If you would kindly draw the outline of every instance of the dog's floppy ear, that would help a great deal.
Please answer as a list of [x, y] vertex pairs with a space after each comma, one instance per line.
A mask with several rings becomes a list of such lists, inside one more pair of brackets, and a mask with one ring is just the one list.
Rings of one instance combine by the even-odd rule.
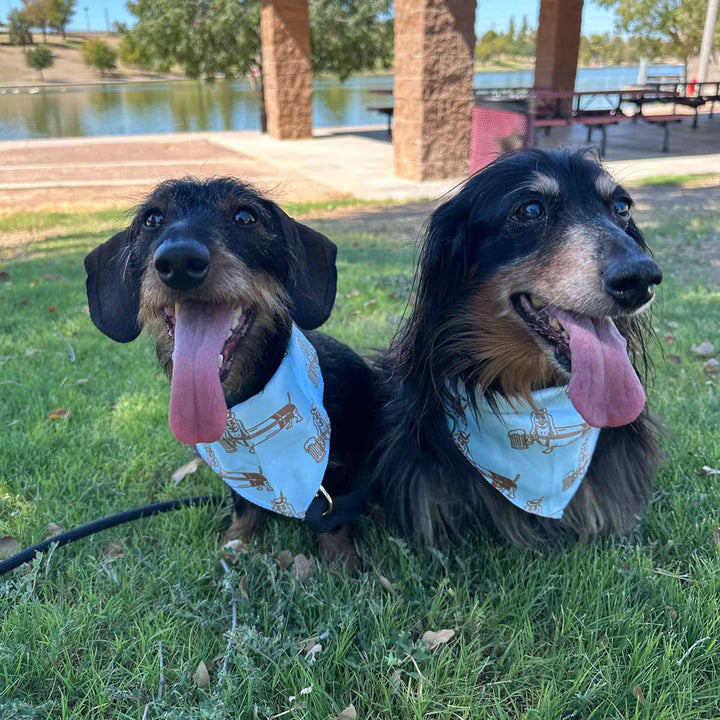
[[83, 262], [87, 274], [86, 287], [91, 319], [98, 329], [114, 340], [123, 343], [133, 341], [141, 333], [138, 323], [139, 301], [139, 280], [131, 265], [129, 254], [129, 234], [127, 229], [117, 234], [88, 254]]
[[337, 286], [337, 270], [336, 266], [337, 246], [324, 235], [294, 220], [277, 207], [287, 239], [294, 257], [287, 288], [292, 304], [291, 312], [294, 322], [301, 328], [307, 330], [316, 328], [323, 324], [329, 317], [335, 301]]

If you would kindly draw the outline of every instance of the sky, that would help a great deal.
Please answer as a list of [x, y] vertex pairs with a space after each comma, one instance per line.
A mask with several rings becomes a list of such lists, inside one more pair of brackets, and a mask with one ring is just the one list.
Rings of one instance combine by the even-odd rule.
[[[476, 34], [481, 35], [491, 29], [498, 31], [506, 30], [510, 15], [514, 16], [518, 24], [524, 14], [532, 24], [536, 26], [540, 0], [479, 0], [476, 15]], [[111, 24], [116, 20], [132, 24], [133, 18], [125, 7], [126, 0], [78, 0], [76, 13], [71, 22], [69, 30], [87, 30], [86, 6], [91, 29], [96, 30], [106, 30], [105, 9]], [[611, 32], [613, 28], [613, 13], [598, 6], [590, 0], [586, 0], [583, 15], [583, 33], [587, 34]], [[21, 6], [21, 0], [0, 0], [5, 6], [0, 8], [6, 12], [11, 8]]]

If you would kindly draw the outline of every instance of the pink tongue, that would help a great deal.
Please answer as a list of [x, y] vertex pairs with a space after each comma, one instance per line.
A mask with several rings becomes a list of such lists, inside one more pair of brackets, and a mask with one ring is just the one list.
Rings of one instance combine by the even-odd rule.
[[612, 320], [608, 318], [597, 320], [569, 313], [558, 308], [551, 308], [549, 313], [557, 318], [570, 337], [571, 363], [571, 378], [569, 386], [569, 397], [574, 407], [592, 427], [615, 427], [629, 424], [639, 416], [645, 404], [645, 395], [643, 387], [628, 357], [625, 338], [620, 334]]
[[218, 360], [233, 319], [233, 308], [218, 307], [195, 303], [184, 303], [176, 306], [173, 363], [169, 420], [171, 432], [181, 442], [189, 444], [215, 442], [224, 434], [227, 417], [227, 409], [219, 377]]

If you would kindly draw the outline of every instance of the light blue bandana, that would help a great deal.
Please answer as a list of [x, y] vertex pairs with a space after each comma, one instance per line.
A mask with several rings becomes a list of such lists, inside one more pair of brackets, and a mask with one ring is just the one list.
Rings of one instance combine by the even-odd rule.
[[261, 392], [228, 410], [228, 419], [224, 436], [217, 442], [195, 445], [201, 456], [228, 485], [249, 502], [279, 514], [304, 519], [305, 512], [320, 488], [328, 462], [330, 438], [330, 422], [323, 404], [323, 380], [315, 349], [294, 324], [286, 353], [277, 371]]
[[503, 399], [498, 400], [497, 412], [493, 412], [481, 392], [477, 396], [478, 416], [472, 412], [464, 385], [459, 383], [451, 408], [446, 414], [448, 424], [457, 447], [486, 480], [512, 503], [525, 511], [550, 518], [561, 518], [566, 507], [579, 487], [590, 463], [599, 435], [599, 429], [589, 426], [575, 409], [567, 396], [567, 388], [551, 388], [532, 393], [533, 406], [517, 398], [512, 405]]

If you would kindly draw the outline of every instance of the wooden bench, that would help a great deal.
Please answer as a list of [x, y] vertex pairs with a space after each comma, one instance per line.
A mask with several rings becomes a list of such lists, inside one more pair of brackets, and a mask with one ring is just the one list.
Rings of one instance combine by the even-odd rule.
[[387, 116], [388, 125], [387, 126], [387, 133], [388, 137], [392, 137], [392, 121], [394, 114], [394, 107], [368, 107], [367, 110], [369, 111], [378, 112]]
[[678, 123], [689, 116], [673, 114], [671, 115], [657, 115], [639, 116], [640, 119], [649, 124], [661, 125], [663, 129], [663, 141], [661, 149], [661, 152], [665, 153], [669, 151], [669, 125], [672, 123]]

